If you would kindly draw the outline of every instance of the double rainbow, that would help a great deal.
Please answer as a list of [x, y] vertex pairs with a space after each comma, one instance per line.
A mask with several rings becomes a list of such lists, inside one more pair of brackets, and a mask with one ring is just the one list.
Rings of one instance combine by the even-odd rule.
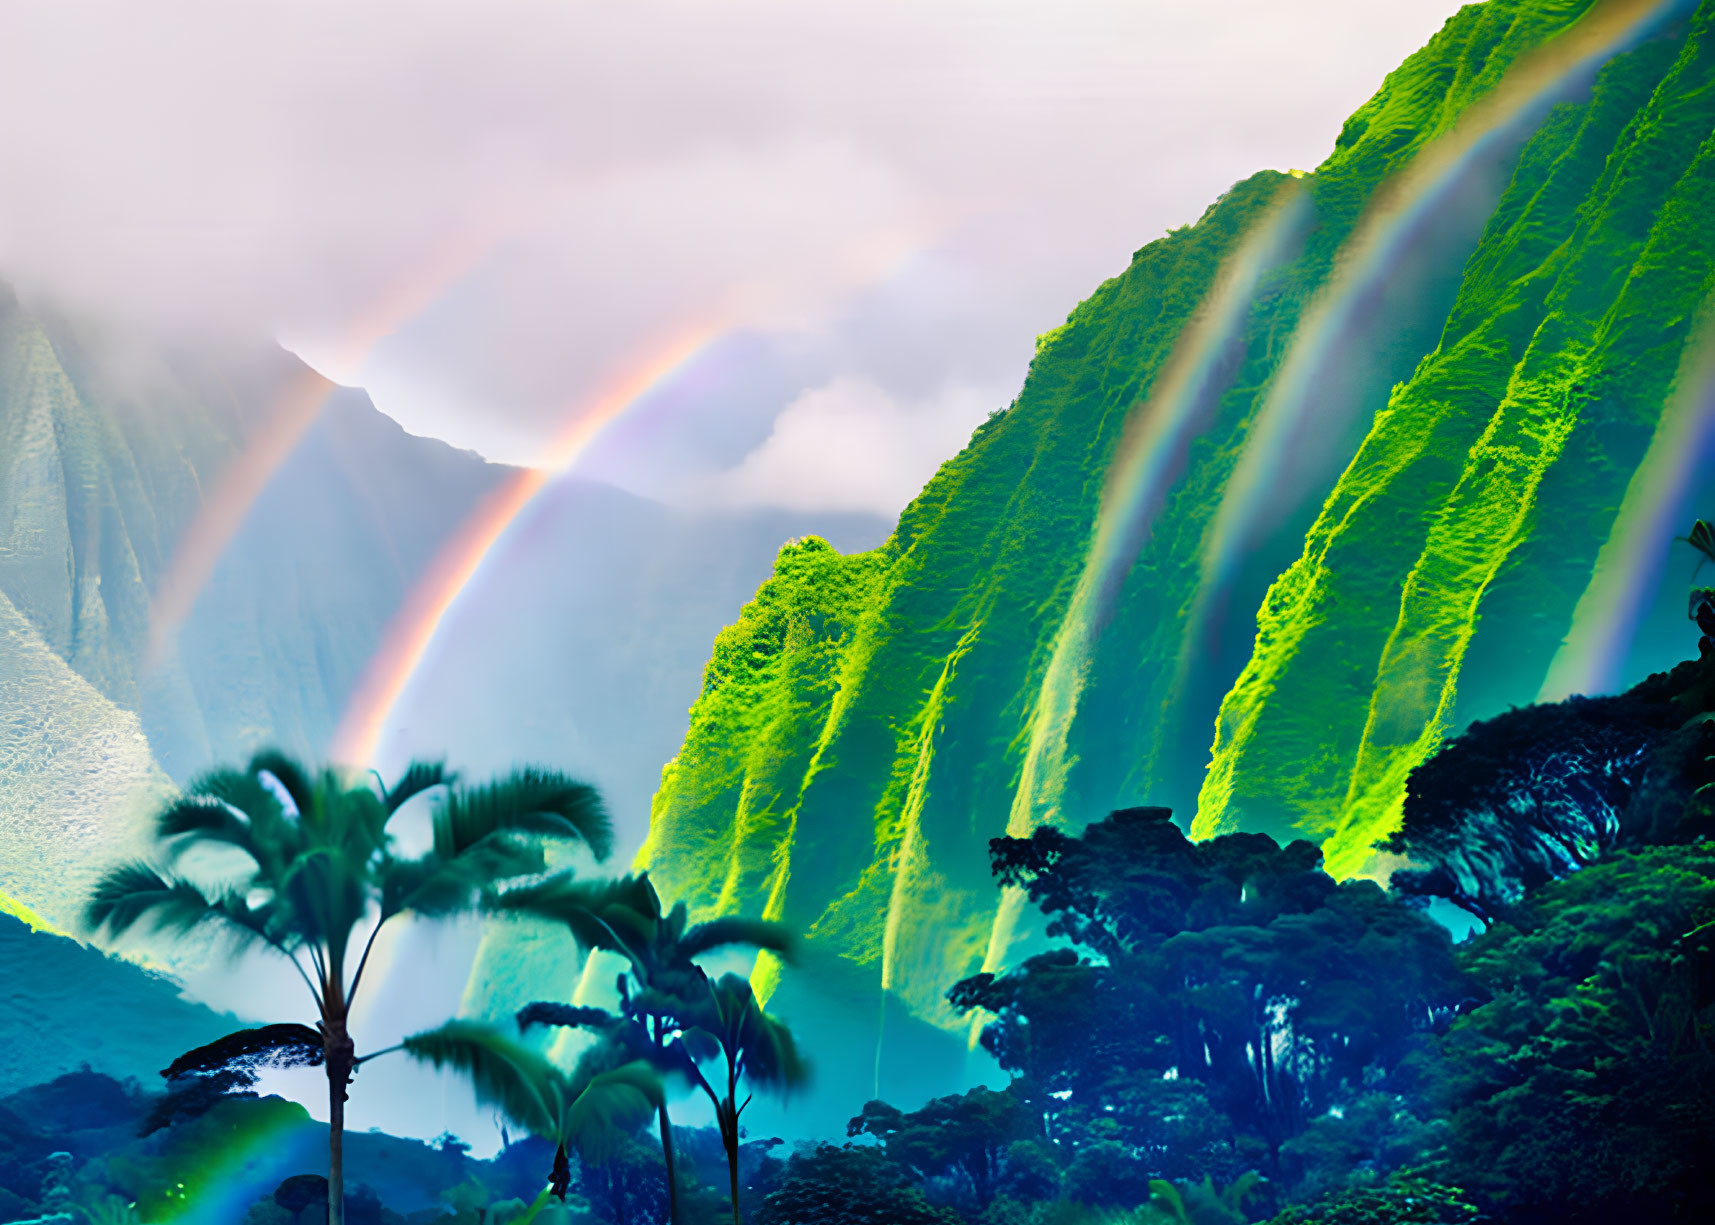
[[668, 381], [729, 329], [730, 321], [724, 314], [687, 326], [660, 343], [603, 387], [591, 400], [574, 405], [573, 416], [536, 465], [519, 471], [486, 497], [436, 555], [390, 623], [350, 698], [333, 739], [334, 759], [355, 764], [372, 762], [389, 714], [399, 700], [454, 602], [476, 575], [485, 557], [510, 525], [543, 488], [578, 459], [611, 423], [653, 390]]
[[[144, 673], [152, 672], [164, 661], [178, 632], [258, 497], [316, 420], [337, 384], [308, 366], [292, 377], [263, 414], [262, 422], [241, 453], [227, 466], [176, 545], [167, 569], [153, 593], [143, 664]], [[509, 225], [495, 222], [453, 235], [409, 276], [363, 310], [344, 336], [335, 357], [339, 371], [355, 370], [379, 343], [425, 312], [480, 265], [512, 229]]]
[[[1447, 203], [1471, 167], [1560, 96], [1571, 83], [1588, 77], [1607, 60], [1686, 6], [1688, 0], [1600, 0], [1571, 26], [1509, 67], [1494, 89], [1460, 115], [1453, 128], [1429, 142], [1394, 179], [1382, 187], [1339, 253], [1332, 278], [1306, 312], [1258, 413], [1205, 539], [1199, 584], [1187, 623], [1186, 652], [1195, 651], [1196, 630], [1271, 516], [1270, 492], [1280, 486], [1295, 448], [1315, 433], [1339, 432], [1347, 424], [1318, 414], [1318, 389], [1327, 379], [1342, 340], [1383, 288], [1437, 209]], [[1179, 671], [1183, 677], [1190, 660], [1182, 657]]]
[[1148, 396], [1129, 415], [1109, 469], [1093, 533], [1080, 576], [1063, 617], [1031, 717], [1029, 746], [1009, 817], [1008, 833], [1018, 837], [1057, 814], [1068, 737], [1096, 646], [1131, 567], [1150, 534], [1156, 514], [1181, 466], [1191, 439], [1207, 427], [1229, 378], [1260, 281], [1294, 254], [1315, 215], [1309, 193], [1293, 178], [1282, 183], [1262, 218], [1221, 265], [1212, 287], [1179, 335]]
[[[1031, 715], [1029, 744], [1009, 815], [1008, 836], [1024, 837], [1040, 824], [1057, 818], [1066, 774], [1068, 739], [1098, 642], [1128, 572], [1150, 534], [1154, 518], [1194, 436], [1208, 424], [1229, 378], [1260, 281], [1290, 258], [1314, 216], [1309, 195], [1295, 179], [1285, 181], [1261, 219], [1220, 266], [1213, 285], [1179, 335], [1147, 398], [1131, 410], [1110, 466], [1084, 566], [1063, 618]], [[983, 971], [1002, 969], [1025, 904], [1022, 889], [1006, 888], [993, 919]], [[974, 1049], [982, 1024], [973, 1020], [969, 1038]]]

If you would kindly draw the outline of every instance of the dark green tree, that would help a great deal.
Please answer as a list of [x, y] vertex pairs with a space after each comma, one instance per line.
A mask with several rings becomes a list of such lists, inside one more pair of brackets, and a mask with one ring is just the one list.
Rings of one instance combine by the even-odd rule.
[[906, 1113], [882, 1101], [870, 1101], [848, 1125], [847, 1136], [872, 1135], [882, 1142], [889, 1159], [927, 1179], [956, 1172], [968, 1182], [978, 1210], [986, 1209], [995, 1197], [1006, 1166], [1006, 1155], [1015, 1142], [1033, 1139], [1041, 1134], [1040, 1118], [1011, 1091], [994, 1091], [980, 1086], [964, 1094], [934, 1099], [918, 1110]]
[[[621, 1002], [618, 1013], [546, 1001], [529, 1004], [517, 1014], [520, 1026], [561, 1025], [594, 1030], [648, 1059], [662, 1070], [689, 1075], [696, 1062], [680, 1046], [687, 1031], [708, 1006], [710, 985], [696, 959], [724, 949], [746, 948], [789, 958], [794, 942], [782, 924], [730, 916], [692, 925], [683, 902], [666, 911], [646, 872], [609, 882], [583, 882], [567, 874], [494, 893], [489, 902], [494, 911], [564, 924], [584, 950], [608, 952], [624, 959], [626, 967], [617, 981]], [[670, 1220], [677, 1221], [677, 1181], [670, 1119], [664, 1100], [657, 1113], [669, 1193]]]
[[1339, 1111], [1314, 1118], [1304, 1131], [1282, 1146], [1284, 1181], [1291, 1185], [1295, 1199], [1306, 1200], [1337, 1190], [1356, 1175], [1372, 1179], [1389, 1176], [1421, 1162], [1425, 1155], [1440, 1150], [1446, 1142], [1447, 1124], [1428, 1104], [1410, 1093], [1372, 1091], [1344, 1104]]
[[[556, 773], [526, 768], [485, 784], [462, 785], [439, 764], [414, 763], [391, 788], [329, 768], [315, 775], [279, 752], [258, 753], [244, 769], [218, 769], [199, 779], [155, 818], [161, 862], [137, 862], [112, 869], [99, 882], [86, 912], [92, 929], [118, 937], [143, 924], [177, 937], [211, 926], [233, 939], [235, 948], [265, 947], [289, 962], [309, 990], [318, 1028], [268, 1026], [231, 1035], [220, 1053], [205, 1048], [186, 1057], [213, 1067], [212, 1061], [320, 1063], [327, 1073], [330, 1109], [329, 1221], [343, 1225], [343, 1110], [352, 1076], [363, 1061], [356, 1053], [347, 1023], [379, 932], [403, 914], [435, 919], [469, 909], [492, 882], [542, 871], [544, 837], [583, 841], [600, 859], [611, 850], [610, 821], [594, 788]], [[414, 854], [399, 848], [391, 824], [412, 800], [428, 794], [431, 837], [427, 849]]]
[[1112, 1140], [1099, 1140], [1081, 1146], [1065, 1172], [1063, 1185], [1066, 1197], [1074, 1202], [1097, 1208], [1130, 1209], [1138, 1207], [1150, 1201], [1152, 1181], [1148, 1164], [1128, 1147]]
[[1479, 1212], [1459, 1188], [1448, 1186], [1419, 1177], [1401, 1176], [1378, 1186], [1345, 1188], [1308, 1204], [1291, 1206], [1274, 1218], [1269, 1225], [1466, 1225], [1479, 1219]]
[[1411, 859], [1412, 867], [1395, 872], [1392, 887], [1410, 895], [1444, 897], [1487, 924], [1502, 916], [1530, 890], [1589, 865], [1629, 840], [1625, 813], [1655, 759], [1655, 752], [1682, 720], [1665, 694], [1653, 701], [1628, 695], [1583, 699], [1519, 708], [1471, 726], [1410, 774], [1400, 828], [1383, 847]]
[[1412, 1060], [1423, 1093], [1451, 1114], [1444, 1175], [1496, 1215], [1515, 1221], [1693, 1220], [1715, 1215], [1708, 1171], [1715, 1160], [1715, 843], [1625, 851], [1542, 888], [1462, 951], [1483, 996], [1430, 1051]]
[[935, 1207], [910, 1183], [908, 1174], [889, 1161], [879, 1148], [823, 1145], [793, 1155], [777, 1188], [766, 1196], [756, 1215], [756, 1225], [961, 1225], [962, 1219], [952, 1209]]
[[[1076, 1119], [1090, 1121], [1133, 1113], [1139, 1081], [1195, 1082], [1208, 1106], [1225, 1118], [1241, 1157], [1249, 1144], [1277, 1177], [1279, 1147], [1319, 1115], [1391, 1072], [1431, 1027], [1467, 993], [1446, 930], [1367, 881], [1334, 882], [1322, 869], [1319, 850], [1303, 841], [1282, 848], [1264, 835], [1235, 834], [1192, 844], [1160, 808], [1115, 812], [1077, 837], [1052, 828], [991, 843], [993, 866], [1001, 882], [1019, 887], [1049, 918], [1047, 933], [1081, 945], [1037, 955], [1004, 975], [975, 975], [949, 992], [955, 1007], [993, 1013], [981, 1036], [984, 1047], [1033, 1085], [1057, 1130]], [[1056, 1134], [1063, 1143], [1101, 1136]]]
[[667, 1217], [668, 1205], [663, 1159], [645, 1131], [618, 1139], [612, 1151], [600, 1163], [580, 1157], [578, 1176], [579, 1191], [589, 1203], [596, 1218], [614, 1225], [657, 1225]]

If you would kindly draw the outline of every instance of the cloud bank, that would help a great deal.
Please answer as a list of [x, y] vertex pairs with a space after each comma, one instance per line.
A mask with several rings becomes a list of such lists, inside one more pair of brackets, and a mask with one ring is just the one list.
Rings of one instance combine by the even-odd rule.
[[1255, 169], [1316, 164], [1348, 114], [1453, 11], [1453, 0], [1267, 0], [1046, 3], [636, 0], [623, 5], [514, 0], [303, 0], [289, 5], [210, 0], [13, 0], [0, 15], [0, 274], [32, 297], [173, 331], [277, 336], [335, 378], [363, 383], [406, 426], [511, 462], [529, 462], [590, 392], [663, 335], [712, 316], [732, 321], [731, 343], [651, 404], [586, 459], [587, 473], [666, 498], [898, 509], [931, 468], [1016, 389], [1038, 335], [1140, 247]]

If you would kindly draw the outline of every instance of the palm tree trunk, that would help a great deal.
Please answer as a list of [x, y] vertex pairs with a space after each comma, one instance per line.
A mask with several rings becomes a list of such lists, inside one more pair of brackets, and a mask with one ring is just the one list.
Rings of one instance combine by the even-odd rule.
[[678, 1225], [677, 1194], [675, 1171], [675, 1154], [668, 1111], [664, 1099], [658, 1109], [660, 1135], [664, 1157], [669, 1209], [669, 1225]]
[[727, 1147], [729, 1163], [730, 1186], [732, 1209], [734, 1225], [742, 1225], [740, 1214], [737, 1140], [736, 1132], [728, 1142]]
[[742, 1225], [739, 1200], [738, 1155], [740, 1133], [738, 1117], [740, 1108], [736, 1104], [736, 1066], [729, 1055], [728, 1064], [728, 1088], [725, 1102], [718, 1105], [717, 1119], [724, 1146], [728, 1157], [732, 1213], [734, 1225]]
[[344, 1015], [335, 1014], [324, 1019], [324, 1057], [329, 1086], [329, 1136], [328, 1225], [344, 1225], [343, 1202], [343, 1131], [346, 1096], [355, 1065], [354, 1045], [347, 1030]]
[[343, 1132], [345, 1091], [330, 1062], [328, 1070], [330, 1095], [328, 1201], [328, 1225], [343, 1225]]
[[571, 1178], [568, 1155], [565, 1143], [561, 1142], [557, 1147], [552, 1169], [549, 1191], [563, 1203], [566, 1198]]

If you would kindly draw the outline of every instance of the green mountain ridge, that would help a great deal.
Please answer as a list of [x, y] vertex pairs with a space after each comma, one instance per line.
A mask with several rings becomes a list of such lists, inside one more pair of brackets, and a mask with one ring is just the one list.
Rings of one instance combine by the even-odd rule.
[[[1318, 378], [1314, 446], [1271, 494], [1269, 524], [1203, 622], [1192, 624], [1206, 535], [1283, 358], [1377, 192], [1499, 85], [1513, 65], [1577, 23], [1652, 6], [1538, 0], [1495, 0], [1463, 9], [1346, 124], [1329, 159], [1304, 179], [1316, 220], [1297, 257], [1262, 282], [1205, 429], [1193, 439], [1093, 653], [1050, 809], [1075, 826], [1120, 806], [1169, 803], [1203, 835], [1237, 827], [1323, 840], [1338, 871], [1357, 872], [1393, 826], [1408, 770], [1471, 719], [1534, 700], [1660, 416], [1715, 272], [1715, 3], [1660, 5], [1644, 37], [1493, 132], [1419, 229]], [[664, 768], [640, 865], [697, 911], [763, 914], [809, 932], [811, 969], [778, 977], [777, 1006], [790, 1016], [837, 979], [853, 1025], [891, 1009], [950, 1027], [943, 992], [989, 957], [997, 904], [986, 853], [1013, 808], [1045, 674], [1082, 566], [1116, 444], [1223, 265], [1288, 180], [1269, 171], [1237, 184], [1195, 223], [1150, 244], [1043, 339], [1019, 397], [937, 473], [880, 549], [847, 556], [812, 538], [782, 549], [773, 576], [715, 644], [683, 748]], [[1652, 595], [1648, 625], [1685, 612], [1677, 573]], [[1640, 636], [1626, 665], [1631, 676], [1668, 663]], [[885, 1097], [891, 1064], [878, 1055], [874, 1080]]]

